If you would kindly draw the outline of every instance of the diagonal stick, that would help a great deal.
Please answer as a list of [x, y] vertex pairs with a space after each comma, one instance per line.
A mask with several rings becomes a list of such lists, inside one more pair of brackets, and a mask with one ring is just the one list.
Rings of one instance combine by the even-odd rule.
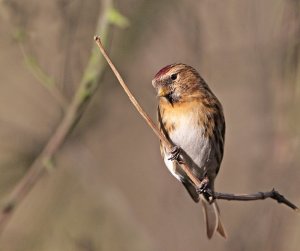
[[[163, 143], [168, 149], [171, 152], [174, 146], [167, 138], [166, 138], [164, 134], [159, 131], [157, 127], [149, 116], [142, 108], [127, 86], [120, 74], [112, 62], [105, 50], [102, 44], [99, 36], [95, 36], [94, 39], [96, 42], [100, 50], [104, 57], [107, 61], [112, 70], [119, 82], [122, 87], [128, 96], [132, 103], [140, 114], [151, 128], [156, 135]], [[179, 164], [188, 176], [197, 187], [201, 187], [201, 182], [195, 177], [186, 163], [181, 163], [181, 162], [177, 164]]]

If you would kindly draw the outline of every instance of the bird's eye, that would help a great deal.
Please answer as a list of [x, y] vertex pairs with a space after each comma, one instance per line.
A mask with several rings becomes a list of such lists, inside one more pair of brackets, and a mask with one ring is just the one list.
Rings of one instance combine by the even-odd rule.
[[172, 74], [171, 76], [171, 80], [176, 80], [177, 78], [177, 74]]

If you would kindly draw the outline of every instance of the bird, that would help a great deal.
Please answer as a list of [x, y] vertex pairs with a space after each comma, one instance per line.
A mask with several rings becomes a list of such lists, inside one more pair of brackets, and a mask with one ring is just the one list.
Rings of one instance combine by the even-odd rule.
[[200, 180], [207, 179], [206, 187], [214, 192], [214, 182], [217, 175], [223, 158], [225, 135], [225, 120], [222, 106], [220, 102], [211, 90], [205, 81], [193, 67], [182, 63], [177, 63], [168, 65], [159, 70], [153, 79], [152, 84], [157, 93], [158, 101], [157, 115], [159, 129], [174, 146], [172, 150], [168, 149], [160, 140], [160, 149], [162, 157], [166, 166], [175, 178], [183, 184], [189, 194], [196, 203], [201, 201], [203, 209], [207, 236], [210, 240], [216, 231], [226, 239], [227, 235], [220, 217], [220, 211], [216, 201], [210, 199], [198, 192], [197, 188], [180, 166], [176, 160], [179, 160], [178, 156], [182, 156], [183, 160], [189, 167], [194, 175]]

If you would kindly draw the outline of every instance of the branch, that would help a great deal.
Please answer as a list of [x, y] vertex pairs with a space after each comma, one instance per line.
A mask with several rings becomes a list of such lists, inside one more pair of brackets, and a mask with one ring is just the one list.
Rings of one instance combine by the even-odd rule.
[[[138, 102], [129, 89], [119, 73], [109, 57], [102, 44], [99, 36], [95, 36], [94, 39], [96, 42], [101, 52], [111, 68], [119, 82], [122, 87], [128, 96], [130, 100], [140, 114], [156, 135], [163, 143], [168, 150], [171, 151], [174, 149], [175, 145], [173, 145], [157, 127], [150, 117], [149, 116], [142, 108], [139, 104]], [[192, 181], [197, 187], [201, 187], [202, 183], [197, 179], [191, 171], [191, 170], [186, 163], [185, 164], [181, 155], [180, 157], [180, 161], [178, 163], [184, 171]]]
[[[273, 189], [271, 192], [261, 192], [254, 194], [249, 194], [239, 195], [222, 193], [216, 192], [206, 189], [202, 189], [207, 180], [205, 178], [201, 181], [194, 175], [188, 165], [184, 161], [183, 157], [180, 154], [179, 161], [176, 160], [183, 170], [194, 184], [199, 194], [203, 194], [207, 196], [211, 196], [213, 200], [214, 199], [233, 200], [241, 201], [260, 200], [268, 198], [271, 198], [275, 200], [279, 203], [282, 203], [293, 209], [298, 211], [298, 207], [292, 203], [283, 196]], [[175, 147], [165, 136], [157, 127], [146, 112], [142, 108], [134, 96], [130, 91], [123, 79], [109, 57], [102, 44], [99, 36], [95, 36], [94, 38], [102, 54], [108, 63], [119, 82], [122, 87], [132, 103], [140, 114], [156, 135], [168, 149], [170, 152]]]
[[282, 203], [296, 211], [299, 211], [299, 208], [294, 204], [288, 200], [286, 198], [273, 188], [271, 191], [267, 192], [259, 192], [252, 194], [233, 194], [217, 192], [214, 192], [210, 190], [205, 190], [204, 193], [205, 193], [209, 196], [211, 196], [213, 200], [216, 199], [222, 200], [245, 201], [264, 200], [268, 198], [270, 198], [277, 201], [278, 203]]
[[[96, 46], [94, 46], [89, 62], [86, 68], [79, 86], [73, 97], [71, 102], [68, 107], [62, 120], [42, 151], [36, 158], [30, 167], [28, 171], [15, 187], [3, 204], [0, 213], [0, 234], [2, 233], [14, 212], [18, 206], [25, 198], [30, 191], [39, 180], [46, 172], [47, 168], [51, 168], [54, 156], [60, 148], [79, 120], [86, 107], [97, 88], [99, 83], [99, 79], [104, 71], [105, 67], [101, 59], [97, 55]], [[97, 31], [106, 33], [107, 35], [108, 27], [112, 23], [107, 20], [107, 14], [110, 10], [112, 4], [111, 0], [106, 0], [104, 3], [104, 10], [98, 23], [97, 27]]]

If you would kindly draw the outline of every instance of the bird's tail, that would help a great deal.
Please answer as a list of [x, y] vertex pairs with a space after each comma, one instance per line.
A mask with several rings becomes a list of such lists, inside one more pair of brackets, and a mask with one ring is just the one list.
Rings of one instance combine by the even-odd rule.
[[223, 225], [221, 221], [219, 208], [216, 201], [210, 204], [202, 195], [200, 199], [202, 203], [205, 221], [206, 225], [207, 233], [207, 237], [210, 239], [216, 231], [223, 237], [226, 239], [227, 237], [226, 232]]

